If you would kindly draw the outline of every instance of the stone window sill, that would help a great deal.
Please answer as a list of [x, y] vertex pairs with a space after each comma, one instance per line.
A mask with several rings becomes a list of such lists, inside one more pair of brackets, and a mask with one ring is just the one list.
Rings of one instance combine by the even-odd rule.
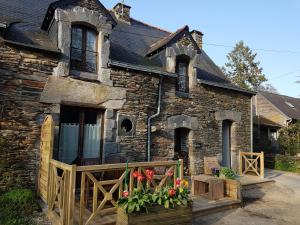
[[185, 92], [176, 91], [176, 96], [183, 98], [190, 98], [190, 97], [189, 93]]
[[70, 72], [70, 76], [74, 78], [84, 79], [85, 80], [97, 81], [98, 79], [98, 74], [86, 72], [74, 70], [71, 70]]

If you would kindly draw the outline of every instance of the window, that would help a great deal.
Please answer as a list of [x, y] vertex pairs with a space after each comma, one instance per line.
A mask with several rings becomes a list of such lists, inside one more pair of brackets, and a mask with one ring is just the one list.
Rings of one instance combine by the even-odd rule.
[[71, 70], [76, 70], [85, 72], [96, 73], [97, 71], [97, 34], [95, 31], [84, 26], [74, 25], [76, 26], [72, 26], [71, 49]]
[[293, 103], [288, 102], [285, 102], [289, 107], [294, 108], [296, 107], [292, 104]]
[[182, 92], [188, 93], [188, 86], [189, 84], [188, 79], [188, 75], [189, 57], [187, 56], [178, 56], [176, 62], [176, 73], [178, 73], [177, 87], [177, 91]]

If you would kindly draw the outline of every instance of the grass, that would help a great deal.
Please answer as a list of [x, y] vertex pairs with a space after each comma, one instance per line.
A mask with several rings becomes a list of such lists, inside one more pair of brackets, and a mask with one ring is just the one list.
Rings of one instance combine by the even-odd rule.
[[277, 161], [276, 163], [275, 161], [275, 169], [277, 170], [286, 171], [298, 173], [300, 172], [298, 167], [296, 163], [294, 162], [281, 161]]
[[31, 190], [22, 188], [13, 189], [6, 192], [0, 195], [0, 225], [33, 225], [35, 224], [32, 218], [33, 212], [40, 210], [40, 207], [37, 202], [35, 194]]

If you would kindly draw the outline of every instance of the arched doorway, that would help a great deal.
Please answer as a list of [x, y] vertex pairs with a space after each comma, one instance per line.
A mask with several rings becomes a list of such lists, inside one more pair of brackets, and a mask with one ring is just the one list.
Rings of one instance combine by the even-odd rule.
[[183, 159], [184, 165], [184, 172], [186, 176], [189, 175], [190, 175], [190, 169], [189, 150], [189, 139], [190, 129], [184, 128], [180, 127], [182, 128], [177, 128], [175, 129], [174, 140], [174, 160]]
[[232, 121], [228, 120], [223, 120], [222, 125], [222, 166], [231, 168], [231, 131]]

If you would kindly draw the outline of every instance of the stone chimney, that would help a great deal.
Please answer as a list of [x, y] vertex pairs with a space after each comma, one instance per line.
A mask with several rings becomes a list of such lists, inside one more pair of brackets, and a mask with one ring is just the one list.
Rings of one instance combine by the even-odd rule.
[[203, 47], [203, 33], [199, 31], [195, 30], [191, 31], [191, 34], [197, 44], [200, 49], [204, 48]]
[[117, 3], [119, 4], [115, 5], [112, 11], [113, 11], [117, 19], [121, 21], [126, 23], [130, 23], [130, 11], [131, 7], [122, 3]]

